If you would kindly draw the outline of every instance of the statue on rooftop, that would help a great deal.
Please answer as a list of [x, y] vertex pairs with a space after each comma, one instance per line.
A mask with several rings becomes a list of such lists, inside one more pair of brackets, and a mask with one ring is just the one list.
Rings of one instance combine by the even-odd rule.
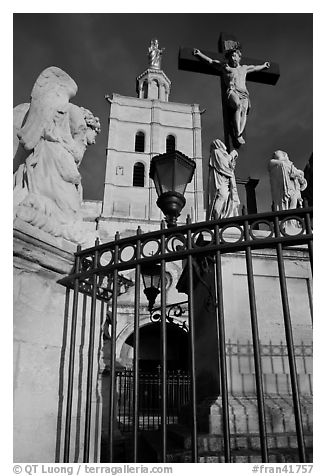
[[159, 49], [159, 44], [157, 39], [152, 39], [150, 45], [148, 49], [148, 54], [149, 66], [154, 69], [161, 69], [161, 64], [162, 54], [165, 49], [165, 48]]
[[14, 175], [14, 216], [23, 220], [55, 236], [83, 244], [85, 240], [85, 233], [81, 216], [82, 188], [79, 168], [88, 145], [95, 143], [96, 136], [100, 131], [100, 121], [89, 110], [70, 103], [70, 99], [77, 94], [77, 85], [69, 75], [57, 67], [49, 67], [40, 74], [31, 92], [31, 103], [17, 106], [14, 110], [14, 159], [17, 163], [18, 167]]
[[209, 170], [209, 204], [208, 208], [207, 219], [217, 219], [238, 216], [238, 210], [240, 203], [236, 185], [235, 172], [236, 160], [238, 156], [238, 152], [234, 150], [229, 154], [224, 143], [221, 140], [217, 139], [212, 142], [210, 147]]
[[242, 54], [240, 46], [235, 46], [225, 52], [225, 62], [213, 59], [204, 54], [198, 49], [193, 49], [193, 54], [214, 67], [222, 68], [222, 74], [226, 90], [226, 100], [228, 107], [230, 118], [230, 131], [235, 141], [239, 145], [246, 144], [243, 136], [250, 107], [249, 93], [246, 86], [246, 77], [248, 73], [261, 71], [266, 68], [270, 68], [270, 63], [266, 62], [261, 65], [240, 65]]
[[296, 168], [289, 158], [287, 153], [278, 149], [274, 153], [269, 163], [268, 167], [270, 179], [272, 198], [276, 210], [283, 210], [294, 209], [302, 205], [301, 191], [305, 190], [307, 186], [307, 182], [304, 176], [304, 172]]

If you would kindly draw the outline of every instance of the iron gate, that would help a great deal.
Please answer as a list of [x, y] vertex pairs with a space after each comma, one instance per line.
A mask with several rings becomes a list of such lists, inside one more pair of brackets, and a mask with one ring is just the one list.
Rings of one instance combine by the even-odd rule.
[[[139, 376], [139, 417], [138, 426], [139, 430], [151, 430], [159, 428], [161, 424], [161, 402], [162, 394], [160, 369], [160, 365], [157, 372], [148, 372], [140, 371]], [[179, 370], [167, 372], [167, 424], [173, 424], [178, 423], [178, 418], [180, 413], [180, 409], [189, 402], [190, 378], [188, 372]], [[133, 388], [134, 374], [132, 369], [125, 369], [116, 371], [117, 405], [118, 406], [117, 417], [119, 428], [123, 433], [132, 431], [133, 423]]]
[[[296, 429], [297, 445], [300, 463], [306, 461], [305, 448], [297, 373], [283, 252], [285, 248], [303, 246], [307, 249], [312, 268], [312, 207], [305, 207], [300, 209], [239, 216], [222, 220], [194, 223], [188, 218], [186, 225], [166, 229], [163, 221], [160, 230], [144, 234], [139, 228], [135, 236], [121, 239], [118, 232], [113, 242], [97, 244], [91, 248], [77, 251], [74, 272], [59, 282], [73, 291], [73, 305], [71, 321], [70, 352], [65, 433], [65, 448], [64, 461], [69, 463], [69, 454], [72, 398], [74, 389], [74, 363], [78, 298], [80, 293], [91, 296], [91, 309], [89, 319], [89, 337], [86, 412], [84, 438], [84, 462], [89, 462], [89, 442], [91, 437], [91, 387], [93, 376], [93, 362], [98, 349], [94, 349], [94, 334], [97, 301], [105, 302], [111, 317], [110, 331], [111, 339], [111, 349], [109, 411], [109, 461], [114, 461], [114, 423], [116, 416], [117, 395], [116, 388], [116, 339], [119, 289], [121, 284], [121, 271], [134, 270], [134, 346], [132, 392], [132, 460], [136, 462], [138, 458], [138, 441], [140, 408], [139, 391], [141, 383], [139, 368], [139, 335], [141, 276], [141, 266], [146, 263], [160, 264], [161, 270], [161, 281], [165, 282], [166, 262], [182, 260], [187, 269], [188, 306], [190, 356], [190, 387], [189, 398], [191, 409], [191, 440], [192, 462], [198, 462], [196, 399], [195, 379], [196, 375], [196, 366], [194, 324], [194, 262], [199, 258], [208, 257], [212, 260], [215, 272], [215, 306], [218, 325], [220, 380], [222, 402], [224, 454], [225, 462], [231, 462], [231, 455], [226, 354], [222, 272], [222, 255], [226, 253], [243, 252], [245, 256], [250, 311], [257, 405], [258, 413], [261, 458], [263, 462], [269, 461], [260, 347], [253, 266], [252, 251], [259, 249], [273, 249], [276, 256], [281, 296]], [[161, 389], [160, 418], [162, 462], [167, 460], [168, 390], [166, 321], [161, 319], [161, 368], [160, 381]], [[166, 315], [166, 293], [164, 285], [161, 290], [160, 303], [162, 316]], [[236, 238], [230, 241], [227, 237], [230, 231]], [[259, 229], [266, 230], [262, 235]]]

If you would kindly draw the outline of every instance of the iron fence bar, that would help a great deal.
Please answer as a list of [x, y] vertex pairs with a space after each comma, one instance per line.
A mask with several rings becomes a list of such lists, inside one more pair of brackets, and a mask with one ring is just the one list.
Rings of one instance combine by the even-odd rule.
[[[190, 389], [191, 395], [191, 406], [192, 424], [191, 431], [192, 444], [191, 448], [192, 454], [192, 461], [198, 463], [197, 429], [197, 408], [196, 385], [196, 374], [195, 351], [195, 325], [194, 302], [193, 287], [194, 289], [193, 264], [193, 258], [190, 254], [187, 259], [188, 277], [188, 315], [189, 323], [190, 355], [190, 367], [191, 385]], [[192, 246], [192, 239], [190, 230], [188, 230], [187, 243], [187, 247], [189, 250]], [[188, 214], [187, 220], [187, 224], [191, 224], [190, 216]]]
[[[89, 333], [88, 354], [87, 377], [86, 402], [85, 411], [85, 422], [84, 445], [84, 453], [83, 462], [85, 463], [89, 462], [90, 431], [91, 423], [91, 410], [92, 398], [93, 376], [94, 354], [95, 323], [96, 311], [97, 283], [98, 276], [95, 273], [93, 276], [92, 288], [91, 311], [90, 316]], [[95, 251], [94, 256], [94, 266], [97, 267], [98, 265], [98, 251]], [[97, 244], [99, 243], [98, 237], [96, 240]]]
[[[155, 388], [154, 386], [154, 390], [152, 394], [154, 394], [154, 400], [155, 398], [155, 390], [158, 397], [159, 397], [160, 393], [160, 364], [158, 367], [158, 376], [157, 380], [158, 382], [158, 386]], [[155, 420], [155, 415], [154, 411], [153, 412], [152, 410], [151, 421], [152, 425], [154, 428]], [[152, 403], [153, 401], [153, 396], [152, 398]], [[154, 406], [153, 405], [153, 410], [154, 410]]]
[[311, 280], [309, 279], [306, 280], [307, 285], [307, 289], [309, 301], [309, 305], [311, 317], [312, 324], [313, 322], [313, 302], [312, 289]]
[[[162, 364], [161, 383], [161, 395], [162, 401], [161, 412], [162, 410], [161, 419], [162, 443], [162, 463], [166, 462], [167, 450], [167, 430], [166, 426], [167, 412], [167, 347], [166, 314], [166, 289], [165, 285], [166, 273], [166, 266], [164, 258], [161, 262], [161, 307], [162, 311], [161, 326], [161, 360]], [[165, 234], [161, 234], [161, 253], [164, 254], [165, 250]], [[161, 225], [161, 230], [165, 231], [165, 224], [162, 220]]]
[[131, 370], [129, 370], [128, 373], [129, 373], [128, 384], [128, 431], [132, 430], [132, 425], [133, 423], [130, 419], [132, 404], [134, 404], [132, 402], [133, 394], [132, 396], [133, 378], [133, 374]]
[[[220, 376], [222, 400], [222, 411], [223, 431], [224, 451], [225, 463], [230, 462], [231, 458], [230, 432], [229, 421], [228, 390], [228, 383], [226, 362], [225, 339], [224, 307], [223, 302], [222, 272], [221, 255], [220, 251], [216, 251], [215, 256], [214, 268], [215, 272], [214, 274], [215, 278], [215, 291], [216, 301], [215, 305], [217, 308], [218, 330], [219, 351], [220, 357]], [[216, 224], [215, 231], [215, 238], [217, 245], [220, 239], [219, 234], [219, 226]]]
[[270, 360], [270, 362], [272, 374], [275, 374], [274, 366], [273, 355], [273, 349], [272, 342], [270, 339], [269, 344]]
[[182, 388], [180, 384], [180, 370], [177, 370], [176, 384], [177, 386], [177, 393], [176, 397], [177, 411], [178, 416], [179, 416], [181, 404], [180, 406], [180, 400], [182, 393]]
[[[246, 254], [247, 278], [250, 310], [251, 325], [253, 344], [254, 361], [257, 398], [259, 425], [260, 440], [261, 448], [262, 462], [269, 462], [266, 425], [265, 407], [264, 402], [263, 383], [262, 370], [261, 355], [259, 341], [259, 332], [258, 325], [256, 301], [254, 279], [253, 266], [251, 248], [248, 246], [245, 252]], [[245, 236], [249, 234], [249, 227], [246, 220], [244, 223], [244, 228]]]
[[232, 352], [231, 341], [229, 337], [228, 342], [226, 355], [228, 355], [229, 367], [230, 385], [230, 394], [232, 395], [234, 394], [233, 389], [233, 380], [232, 375], [233, 377], [233, 370], [232, 372], [233, 367], [232, 362]]
[[[118, 401], [118, 418], [119, 426], [121, 426], [122, 415], [124, 415], [124, 408], [122, 404], [122, 398], [123, 394], [122, 389], [123, 373], [121, 372], [117, 372], [116, 379], [117, 377], [117, 387], [119, 388]], [[120, 410], [123, 409], [123, 411]]]
[[[134, 372], [133, 389], [133, 462], [138, 462], [138, 437], [139, 415], [139, 323], [140, 315], [139, 317], [140, 301], [140, 264], [137, 264], [135, 272], [135, 283], [134, 306], [134, 346], [133, 369]], [[136, 257], [140, 258], [140, 239], [137, 240]], [[141, 230], [138, 226], [137, 233], [138, 237], [141, 235]]]
[[123, 385], [123, 393], [124, 391], [123, 400], [123, 411], [124, 415], [123, 418], [123, 423], [124, 427], [127, 426], [128, 421], [127, 418], [126, 406], [127, 400], [127, 393], [128, 389], [127, 378], [127, 371], [125, 368], [124, 372]]
[[[307, 234], [312, 235], [312, 229], [310, 215], [306, 210], [305, 217], [304, 215], [306, 230]], [[311, 272], [313, 272], [313, 247], [312, 240], [309, 240], [307, 246], [308, 244], [309, 259], [310, 257]], [[307, 207], [304, 209], [307, 210]]]
[[57, 428], [60, 429], [57, 433], [56, 443], [55, 458], [55, 462], [60, 462], [60, 455], [62, 447], [62, 435], [64, 435], [63, 414], [63, 409], [66, 404], [64, 400], [64, 389], [65, 383], [64, 379], [65, 367], [65, 360], [66, 352], [68, 348], [68, 333], [70, 318], [70, 307], [72, 292], [71, 294], [71, 290], [68, 286], [65, 290], [65, 297], [64, 318], [62, 346], [61, 354], [60, 359], [60, 376], [58, 392], [59, 400], [59, 405], [57, 421]]
[[[112, 307], [111, 339], [110, 378], [109, 410], [109, 462], [113, 462], [114, 455], [113, 442], [114, 431], [115, 405], [115, 378], [116, 344], [117, 309], [118, 285], [118, 271], [119, 270], [115, 269], [113, 275], [113, 284]], [[117, 243], [119, 236], [118, 231], [115, 236], [116, 245], [115, 246], [114, 261], [118, 262], [119, 246]]]
[[[67, 396], [66, 411], [65, 437], [64, 444], [64, 452], [63, 463], [69, 463], [70, 443], [71, 421], [73, 390], [74, 369], [75, 353], [76, 335], [77, 323], [78, 303], [79, 281], [77, 276], [74, 281], [74, 287], [73, 302], [70, 335], [69, 365], [68, 370]], [[75, 269], [78, 275], [80, 268], [81, 259], [80, 256], [76, 255], [75, 260]], [[80, 251], [81, 247], [79, 244], [77, 247], [77, 251]]]
[[[95, 273], [100, 275], [110, 273], [115, 269], [119, 271], [134, 269], [137, 264], [160, 263], [162, 258], [167, 262], [176, 261], [186, 259], [188, 255], [199, 256], [203, 254], [213, 254], [218, 251], [221, 254], [235, 252], [245, 251], [246, 247], [251, 246], [251, 250], [266, 249], [270, 248], [275, 249], [279, 243], [285, 246], [294, 246], [305, 245], [312, 240], [312, 235], [303, 234], [296, 236], [280, 236], [276, 238], [272, 238], [252, 239], [248, 241], [220, 243], [219, 245], [209, 245], [190, 249], [192, 250], [181, 250], [174, 252], [166, 252], [162, 254], [144, 257], [138, 259], [134, 259], [127, 262], [118, 262], [102, 268], [92, 269], [79, 273], [78, 275], [72, 274], [67, 277], [63, 278], [58, 281], [61, 285], [69, 286], [72, 281], [77, 277], [82, 280], [90, 277]], [[91, 248], [88, 253], [92, 253]]]
[[[300, 462], [305, 463], [306, 459], [305, 447], [303, 431], [302, 418], [300, 403], [295, 355], [292, 329], [288, 297], [282, 244], [280, 242], [276, 247], [280, 284], [282, 305], [286, 340], [287, 345], [289, 366], [291, 382], [296, 430]], [[279, 220], [277, 216], [275, 216], [274, 223], [276, 236], [279, 236], [280, 232], [279, 224]]]
[[[151, 407], [150, 403], [151, 401], [151, 393], [152, 395], [151, 389], [148, 378], [146, 378], [146, 384], [145, 388], [146, 394], [147, 408], [150, 409]], [[151, 428], [150, 427], [149, 423], [150, 421], [150, 410], [148, 410], [147, 413], [147, 429]]]
[[303, 364], [304, 372], [305, 374], [309, 373], [307, 371], [306, 359], [305, 350], [305, 346], [303, 341], [301, 341], [302, 362]]

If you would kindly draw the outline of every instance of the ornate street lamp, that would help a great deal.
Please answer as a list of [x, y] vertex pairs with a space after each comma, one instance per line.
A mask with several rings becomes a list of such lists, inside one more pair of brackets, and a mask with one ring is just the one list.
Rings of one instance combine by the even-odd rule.
[[158, 197], [157, 204], [164, 214], [168, 227], [176, 226], [177, 220], [186, 202], [184, 195], [187, 184], [191, 182], [194, 172], [196, 166], [196, 162], [177, 150], [172, 152], [158, 155], [152, 158], [150, 169], [150, 177], [154, 182]]
[[148, 310], [151, 312], [153, 309], [155, 301], [157, 296], [160, 292], [161, 280], [161, 268], [159, 265], [147, 264], [141, 266], [141, 272], [143, 280], [144, 288], [144, 293], [148, 300]]
[[[144, 293], [148, 300], [148, 309], [150, 313], [150, 320], [154, 323], [162, 321], [161, 308], [159, 307], [154, 308], [156, 298], [160, 292], [161, 284], [161, 266], [156, 264], [146, 264], [141, 266], [141, 271], [144, 287]], [[183, 308], [189, 301], [183, 301], [183, 302], [166, 305], [166, 309], [167, 313], [165, 318], [168, 323], [176, 325], [188, 333], [188, 328], [185, 321], [181, 324], [175, 321], [175, 317], [180, 317], [187, 311]]]

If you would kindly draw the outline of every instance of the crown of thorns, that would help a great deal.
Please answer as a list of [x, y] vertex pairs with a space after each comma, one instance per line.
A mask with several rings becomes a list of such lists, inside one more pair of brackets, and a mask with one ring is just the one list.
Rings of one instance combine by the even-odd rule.
[[241, 46], [240, 42], [232, 40], [227, 40], [225, 41], [224, 42], [224, 46], [225, 52], [228, 52], [230, 50], [234, 51], [235, 50], [240, 50], [241, 52]]
[[229, 41], [225, 41], [224, 45], [225, 49], [224, 55], [227, 60], [235, 51], [238, 51], [242, 56], [242, 51], [241, 44], [238, 42], [231, 40], [227, 40]]

